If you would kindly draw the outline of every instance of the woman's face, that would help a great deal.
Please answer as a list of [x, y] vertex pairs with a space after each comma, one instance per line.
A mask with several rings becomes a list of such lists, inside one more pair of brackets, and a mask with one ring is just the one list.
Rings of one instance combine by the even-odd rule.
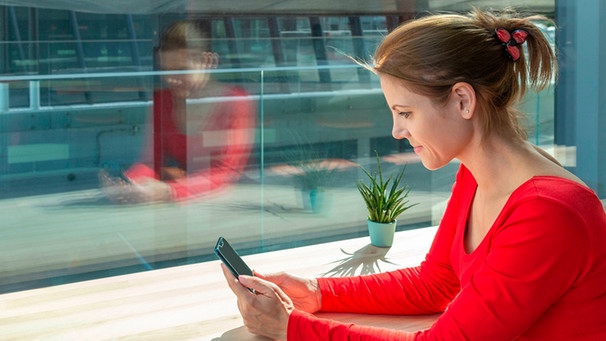
[[440, 168], [459, 156], [469, 144], [473, 133], [473, 127], [471, 121], [461, 115], [461, 103], [453, 96], [443, 105], [438, 105], [432, 102], [429, 97], [414, 93], [404, 86], [402, 81], [390, 75], [380, 75], [381, 86], [388, 105], [392, 113], [393, 123], [392, 136], [397, 139], [406, 138], [412, 146], [426, 168], [432, 170]]
[[[216, 66], [213, 54], [194, 51], [187, 49], [177, 49], [175, 50], [161, 51], [159, 54], [160, 68], [164, 71], [198, 71], [208, 69]], [[164, 83], [173, 93], [175, 97], [182, 98], [196, 97], [200, 90], [204, 88], [209, 78], [209, 74], [204, 72], [194, 73], [167, 75], [163, 76]]]

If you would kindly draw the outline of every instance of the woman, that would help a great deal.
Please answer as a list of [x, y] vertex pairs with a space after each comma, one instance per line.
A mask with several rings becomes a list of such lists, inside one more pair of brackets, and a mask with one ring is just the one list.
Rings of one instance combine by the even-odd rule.
[[144, 158], [125, 172], [126, 181], [102, 176], [106, 191], [116, 201], [129, 202], [183, 200], [223, 188], [239, 178], [246, 165], [253, 142], [256, 112], [254, 104], [243, 89], [235, 87], [227, 87], [212, 80], [209, 73], [203, 71], [217, 67], [218, 54], [211, 52], [210, 27], [208, 21], [184, 20], [173, 23], [164, 30], [157, 49], [157, 58], [161, 70], [176, 72], [163, 75], [163, 88], [154, 92], [153, 123], [153, 134], [149, 134]]
[[[606, 216], [598, 197], [578, 179], [537, 148], [528, 143], [518, 122], [514, 105], [524, 96], [527, 84], [542, 88], [550, 83], [556, 68], [554, 55], [546, 39], [532, 21], [545, 19], [537, 16], [523, 18], [507, 15], [499, 16], [477, 10], [467, 15], [435, 15], [406, 23], [387, 36], [377, 50], [373, 70], [379, 75], [382, 88], [393, 117], [393, 137], [407, 139], [428, 169], [438, 169], [456, 158], [461, 164], [446, 211], [426, 259], [420, 266], [381, 274], [342, 278], [305, 279], [283, 273], [236, 279], [224, 269], [225, 278], [236, 295], [245, 324], [251, 332], [282, 340], [512, 340], [606, 340]], [[387, 314], [414, 314], [444, 312], [431, 328], [416, 333], [351, 325], [317, 318], [309, 313], [324, 311]], [[253, 288], [258, 295], [251, 294], [245, 287]]]

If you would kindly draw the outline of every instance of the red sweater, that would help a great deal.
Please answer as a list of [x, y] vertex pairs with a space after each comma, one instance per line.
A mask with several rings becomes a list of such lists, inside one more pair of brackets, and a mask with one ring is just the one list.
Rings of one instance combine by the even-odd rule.
[[[238, 180], [247, 163], [249, 154], [253, 144], [256, 113], [254, 102], [246, 98], [247, 93], [239, 88], [225, 88], [224, 97], [218, 98], [211, 104], [189, 104], [188, 117], [194, 118], [188, 125], [200, 125], [192, 132], [180, 133], [173, 119], [173, 98], [169, 90], [161, 90], [154, 93], [154, 116], [156, 120], [153, 137], [149, 136], [143, 160], [129, 168], [124, 174], [131, 179], [136, 180], [147, 177], [161, 179], [158, 171], [154, 171], [154, 162], [161, 167], [178, 167], [186, 173], [186, 177], [175, 180], [166, 180], [172, 189], [174, 199], [180, 200], [221, 188], [230, 183]], [[204, 120], [194, 119], [202, 115], [205, 116]], [[200, 112], [196, 112], [196, 106], [200, 107]]]
[[480, 245], [469, 255], [464, 248], [464, 235], [470, 207], [477, 185], [471, 173], [463, 166], [459, 170], [450, 201], [431, 248], [420, 266], [391, 272], [360, 277], [318, 279], [322, 296], [322, 311], [386, 314], [421, 314], [445, 311], [430, 329], [413, 333], [347, 324], [321, 319], [297, 310], [292, 312], [288, 326], [288, 340], [492, 340], [606, 340], [606, 215], [600, 202], [592, 191], [573, 182], [561, 178], [546, 176], [534, 177], [515, 190]]

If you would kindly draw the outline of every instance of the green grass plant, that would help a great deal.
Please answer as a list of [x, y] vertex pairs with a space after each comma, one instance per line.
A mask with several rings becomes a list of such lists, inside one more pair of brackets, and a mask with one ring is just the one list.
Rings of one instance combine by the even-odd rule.
[[361, 168], [367, 176], [370, 181], [369, 185], [361, 180], [357, 182], [357, 187], [367, 207], [369, 220], [380, 223], [390, 223], [395, 221], [399, 215], [416, 205], [418, 203], [411, 204], [408, 198], [410, 191], [410, 187], [403, 182], [403, 178], [406, 166], [401, 171], [394, 175], [393, 174], [385, 179], [382, 170], [378, 153], [376, 153], [377, 167], [377, 172], [373, 173], [361, 166]]

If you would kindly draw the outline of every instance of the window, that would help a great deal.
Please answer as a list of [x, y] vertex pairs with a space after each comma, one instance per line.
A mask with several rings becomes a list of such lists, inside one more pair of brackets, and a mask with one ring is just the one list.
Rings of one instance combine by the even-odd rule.
[[[457, 164], [430, 173], [415, 159], [407, 142], [393, 140], [388, 111], [376, 77], [350, 60], [370, 56], [381, 38], [400, 20], [428, 10], [470, 10], [466, 5], [459, 8], [412, 8], [412, 14], [393, 8], [364, 9], [362, 16], [317, 8], [310, 17], [308, 10], [298, 9], [218, 13], [196, 8], [175, 13], [133, 10], [117, 14], [90, 7], [90, 12], [24, 6], [29, 2], [4, 1], [0, 8], [3, 24], [0, 30], [0, 140], [0, 212], [2, 237], [0, 241], [0, 293], [214, 259], [212, 248], [218, 236], [224, 235], [242, 252], [259, 252], [367, 234], [364, 206], [354, 183], [364, 177], [358, 166], [373, 167], [375, 150], [384, 160], [384, 172], [392, 172], [407, 164], [406, 179], [413, 187], [411, 200], [420, 203], [399, 219], [399, 230], [437, 224], [450, 191]], [[570, 115], [557, 110], [572, 105], [567, 94], [574, 92], [578, 102], [584, 98], [572, 79], [586, 70], [598, 70], [596, 57], [576, 72], [565, 67], [555, 97], [553, 89], [528, 96], [520, 109], [528, 114], [531, 140], [549, 150], [573, 152], [569, 167], [581, 169], [600, 196], [605, 198], [603, 142], [604, 106], [594, 105], [599, 111], [593, 121], [573, 120], [581, 127], [592, 126], [592, 139], [584, 144], [592, 157], [600, 155], [595, 162], [573, 157], [578, 138], [556, 133], [561, 124], [570, 124]], [[164, 28], [184, 18], [208, 22], [213, 50], [219, 56], [210, 71], [199, 71], [193, 67], [167, 70], [160, 68], [162, 55], [154, 52]], [[172, 171], [181, 163], [187, 161], [186, 173], [204, 173], [208, 182], [195, 182], [201, 193], [181, 193], [184, 199], [177, 202], [140, 202], [136, 193], [121, 190], [120, 184], [133, 172], [163, 174], [179, 179]], [[154, 121], [175, 99], [165, 94], [170, 82], [197, 82], [206, 75], [213, 85], [210, 92], [183, 100], [186, 111], [171, 123]], [[563, 8], [538, 1], [528, 10], [546, 14], [588, 33], [588, 42], [598, 45], [604, 29], [591, 31]], [[161, 136], [195, 131], [197, 140], [173, 144]], [[182, 155], [161, 157], [165, 142]], [[582, 4], [573, 4], [579, 13], [593, 10]], [[596, 78], [597, 90], [603, 90], [604, 84]], [[583, 45], [588, 55], [599, 52]], [[563, 44], [556, 34], [555, 44]], [[569, 46], [559, 49], [569, 54]]]

